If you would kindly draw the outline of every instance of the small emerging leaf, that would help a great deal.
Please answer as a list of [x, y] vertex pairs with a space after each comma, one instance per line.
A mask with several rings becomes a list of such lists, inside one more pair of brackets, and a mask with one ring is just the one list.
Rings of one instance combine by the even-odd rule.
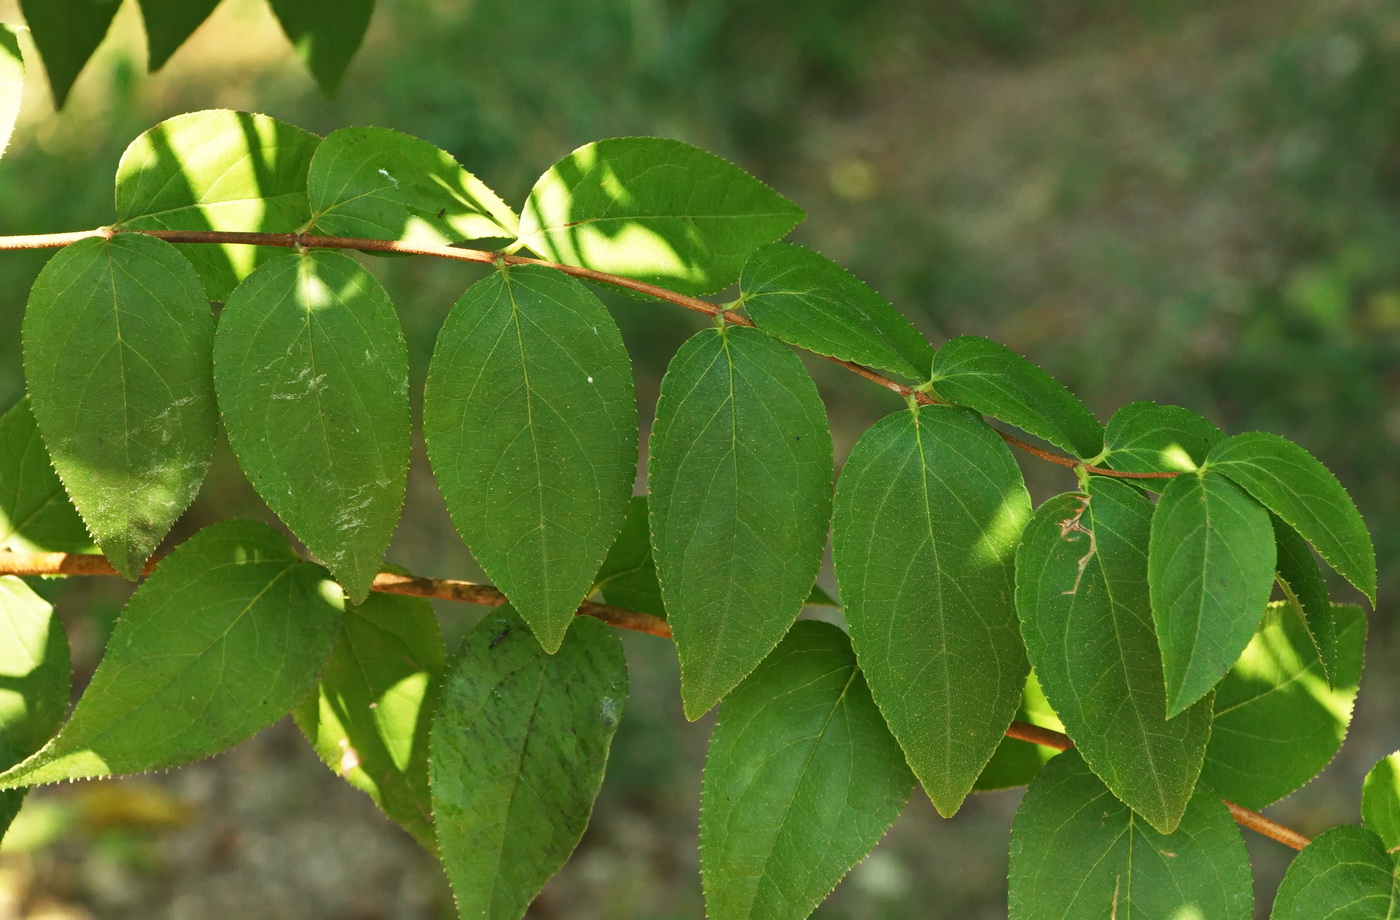
[[119, 4], [110, 0], [21, 0], [20, 9], [42, 59], [57, 110], [62, 108], [77, 77], [106, 35]]
[[210, 15], [221, 0], [138, 0], [147, 37], [148, 53], [148, 69], [152, 72], [159, 70], [179, 48]]
[[1295, 857], [1279, 887], [1270, 916], [1271, 920], [1383, 920], [1395, 916], [1400, 899], [1396, 881], [1398, 872], [1394, 855], [1388, 852], [1385, 843], [1372, 830], [1346, 825], [1332, 828], [1317, 837]]
[[0, 23], [0, 156], [7, 149], [22, 102], [25, 72], [24, 61], [14, 28]]
[[1195, 413], [1181, 407], [1142, 401], [1123, 406], [1111, 418], [1105, 432], [1106, 464], [1116, 470], [1141, 473], [1156, 472], [1189, 472], [1198, 469], [1210, 451], [1225, 436], [1216, 426]]
[[1365, 826], [1382, 839], [1388, 851], [1393, 852], [1400, 846], [1400, 751], [1379, 760], [1366, 777], [1363, 788], [1362, 813]]
[[351, 61], [361, 44], [374, 10], [374, 0], [268, 0], [285, 34], [326, 95], [334, 95]]
[[26, 399], [22, 399], [0, 417], [0, 551], [85, 553], [93, 551], [94, 545], [80, 517], [69, 500], [51, 463]]

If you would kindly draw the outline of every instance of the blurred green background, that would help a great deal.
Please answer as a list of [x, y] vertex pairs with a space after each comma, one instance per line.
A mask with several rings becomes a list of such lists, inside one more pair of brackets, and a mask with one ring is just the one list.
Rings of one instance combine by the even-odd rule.
[[[365, 44], [334, 100], [318, 94], [260, 0], [227, 0], [162, 73], [147, 77], [136, 5], [126, 2], [109, 39], [57, 114], [35, 72], [16, 137], [0, 166], [0, 235], [88, 228], [112, 221], [111, 181], [121, 149], [142, 130], [175, 113], [223, 106], [264, 112], [321, 133], [352, 123], [391, 126], [441, 145], [517, 207], [538, 173], [580, 143], [621, 134], [669, 135], [718, 152], [764, 179], [809, 212], [793, 238], [839, 261], [897, 303], [935, 343], [958, 333], [986, 334], [1033, 358], [1075, 389], [1102, 419], [1135, 398], [1185, 404], [1232, 432], [1264, 428], [1295, 439], [1325, 461], [1351, 490], [1377, 539], [1383, 602], [1372, 623], [1367, 672], [1349, 745], [1325, 775], [1269, 813], [1307, 833], [1356, 818], [1360, 779], [1372, 762], [1400, 745], [1392, 602], [1400, 577], [1400, 155], [1400, 4], [1375, 0], [592, 0], [475, 1], [381, 0]], [[37, 792], [0, 856], [0, 918], [438, 918], [453, 912], [441, 871], [363, 797], [332, 778], [285, 723], [217, 759], [157, 777]], [[654, 920], [703, 917], [695, 847], [700, 768], [710, 725], [681, 719], [669, 644], [628, 636], [635, 690], [591, 830], [530, 916]], [[919, 792], [887, 839], [816, 914], [825, 920], [1004, 917], [1007, 832], [1019, 793], [979, 795], [953, 821], [940, 820]], [[442, 318], [479, 269], [421, 259], [370, 260], [400, 309], [419, 386]], [[426, 575], [479, 576], [447, 519], [419, 446], [392, 559]], [[644, 428], [669, 355], [703, 321], [664, 305], [610, 296], [635, 361]], [[24, 251], [0, 257], [0, 407], [22, 393], [19, 327], [27, 289], [49, 253]], [[50, 587], [72, 635], [81, 679], [93, 666], [127, 588], [92, 583]], [[810, 363], [831, 413], [839, 464], [861, 432], [899, 400], [827, 364]], [[175, 537], [227, 515], [270, 518], [223, 446], [211, 480]], [[1263, 917], [1288, 852], [1251, 834]], [[1074, 485], [1066, 472], [1033, 462], [1026, 471], [1037, 501]], [[477, 614], [441, 608], [451, 643]], [[0, 0], [0, 21], [20, 21], [15, 0]]]

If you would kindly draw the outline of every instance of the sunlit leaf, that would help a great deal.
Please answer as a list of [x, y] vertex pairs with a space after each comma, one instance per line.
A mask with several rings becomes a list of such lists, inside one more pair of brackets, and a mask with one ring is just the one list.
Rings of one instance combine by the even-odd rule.
[[1379, 760], [1366, 777], [1363, 788], [1362, 813], [1365, 826], [1379, 836], [1383, 840], [1388, 851], [1393, 852], [1400, 846], [1400, 751]]
[[[973, 786], [973, 791], [990, 791], [1011, 788], [1028, 784], [1051, 758], [1060, 752], [1056, 749], [1006, 736], [1002, 741]], [[1060, 732], [1064, 731], [1064, 726], [1044, 695], [1034, 671], [1027, 676], [1021, 703], [1014, 718], [1036, 726]]]
[[1383, 920], [1395, 916], [1400, 900], [1397, 879], [1400, 875], [1394, 855], [1388, 852], [1382, 839], [1369, 829], [1345, 825], [1332, 828], [1317, 837], [1295, 857], [1279, 887], [1270, 916], [1271, 920]]
[[20, 9], [42, 59], [56, 107], [62, 108], [77, 77], [102, 41], [120, 4], [111, 0], [20, 0]]
[[1214, 445], [1225, 437], [1215, 425], [1195, 413], [1181, 407], [1142, 401], [1128, 404], [1119, 409], [1109, 421], [1105, 434], [1105, 464], [1116, 470], [1144, 473], [1150, 472], [1193, 471], [1198, 468]]
[[14, 28], [0, 23], [0, 154], [5, 153], [22, 103], [25, 73], [24, 61]]
[[64, 491], [61, 481], [52, 466], [26, 399], [22, 399], [0, 417], [0, 551], [29, 552], [91, 552], [95, 546], [82, 521]]
[[148, 46], [148, 69], [153, 72], [159, 70], [189, 37], [211, 14], [221, 0], [138, 0], [142, 15]]
[[311, 72], [324, 93], [332, 96], [339, 87], [344, 74], [362, 42], [374, 9], [374, 0], [269, 0], [270, 5], [297, 53]]

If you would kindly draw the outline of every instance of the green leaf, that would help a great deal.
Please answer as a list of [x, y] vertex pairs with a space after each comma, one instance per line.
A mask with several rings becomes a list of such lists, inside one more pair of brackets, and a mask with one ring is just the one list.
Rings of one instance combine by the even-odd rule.
[[1325, 579], [1309, 547], [1299, 534], [1275, 515], [1271, 515], [1277, 546], [1277, 578], [1291, 606], [1307, 627], [1309, 637], [1317, 651], [1323, 667], [1326, 680], [1331, 684], [1336, 680], [1338, 667], [1337, 628], [1333, 616], [1333, 609]]
[[603, 622], [582, 616], [554, 655], [547, 655], [512, 609], [504, 607], [486, 617], [468, 636], [448, 673], [431, 730], [430, 780], [441, 858], [454, 892], [459, 916], [493, 920], [518, 920], [549, 877], [559, 870], [581, 838], [601, 783], [611, 741], [625, 706], [629, 680], [620, 641]]
[[396, 313], [385, 291], [368, 271], [344, 254], [324, 251], [285, 256], [262, 266], [233, 293], [220, 317], [215, 346], [215, 384], [230, 443], [257, 491], [309, 550], [323, 560], [356, 603], [365, 599], [397, 524], [404, 500], [411, 434], [407, 351]]
[[43, 62], [54, 99], [55, 108], [62, 109], [73, 83], [105, 36], [120, 3], [116, 0], [21, 0], [20, 8]]
[[962, 409], [927, 406], [886, 416], [861, 437], [843, 469], [836, 496], [833, 546], [836, 569], [852, 639], [874, 697], [925, 790], [945, 818], [955, 812], [992, 755], [1016, 711], [1028, 670], [1015, 612], [1013, 563], [1017, 543], [1032, 513], [1020, 471], [1006, 446], [984, 422]]
[[855, 864], [873, 848], [903, 808], [915, 783], [902, 752], [874, 704], [846, 636], [835, 626], [815, 621], [798, 622], [768, 658], [726, 699], [712, 736], [704, 772], [700, 844], [707, 915], [714, 920], [804, 920]]
[[138, 0], [146, 32], [148, 49], [148, 71], [153, 72], [159, 70], [215, 9], [220, 0]]
[[1258, 634], [1216, 690], [1214, 723], [1202, 778], [1222, 796], [1248, 809], [1261, 809], [1292, 793], [1317, 775], [1334, 757], [1345, 738], [1361, 674], [1366, 628], [1365, 618], [1357, 607], [1337, 604], [1335, 615], [1339, 625], [1337, 682], [1328, 687], [1318, 657], [1301, 620], [1283, 604], [1270, 604]]
[[712, 293], [735, 281], [748, 258], [760, 246], [780, 239], [803, 219], [803, 212], [763, 183], [715, 155], [678, 141], [646, 137], [607, 139], [580, 147], [548, 170], [534, 185], [521, 216], [520, 239], [525, 245], [550, 260], [634, 278], [692, 295]]
[[547, 650], [555, 651], [591, 587], [628, 510], [636, 466], [637, 419], [630, 362], [617, 327], [600, 301], [579, 282], [547, 268], [515, 267], [491, 275], [473, 285], [455, 305], [440, 332], [425, 388], [423, 426], [429, 457], [452, 519], [480, 565], [506, 594]]
[[334, 642], [342, 605], [340, 592], [321, 567], [300, 561], [281, 536], [265, 525], [244, 521], [227, 521], [205, 528], [170, 554], [132, 596], [115, 627], [105, 655], [81, 700], [57, 737], [36, 754], [0, 776], [0, 789], [159, 769], [210, 756], [250, 736], [285, 715], [312, 690]]
[[58, 476], [52, 466], [26, 399], [22, 399], [0, 417], [0, 551], [90, 553], [95, 546], [81, 519], [69, 501]]
[[387, 128], [351, 127], [332, 132], [320, 144], [311, 162], [307, 187], [315, 233], [326, 235], [438, 244], [486, 238], [514, 238], [518, 232], [518, 217], [488, 188], [446, 152], [420, 139]]
[[799, 614], [821, 564], [831, 513], [832, 447], [822, 400], [798, 358], [785, 345], [755, 329], [729, 327], [700, 331], [679, 349], [662, 382], [650, 444], [649, 480], [652, 542], [661, 586], [680, 661], [682, 698], [687, 719], [698, 719], [754, 669], [776, 645]]
[[950, 340], [939, 349], [934, 361], [932, 378], [937, 392], [943, 399], [1004, 421], [1080, 457], [1094, 457], [1103, 449], [1103, 429], [1086, 407], [1067, 388], [1041, 369], [1001, 344], [977, 336], [962, 336]]
[[1010, 920], [1104, 920], [1108, 918], [1208, 918], [1212, 920], [1248, 920], [1253, 916], [1251, 872], [1244, 844], [1225, 805], [1207, 789], [1197, 789], [1176, 831], [1163, 836], [1143, 822], [1093, 775], [1075, 750], [1056, 756], [1029, 787], [1012, 826], [1009, 880]]
[[[120, 229], [291, 233], [302, 229], [311, 217], [306, 195], [307, 170], [320, 138], [301, 129], [266, 116], [225, 110], [211, 110], [175, 116], [140, 135], [123, 153], [116, 176], [116, 210]], [[202, 277], [210, 299], [222, 300], [261, 263], [286, 254], [283, 248], [240, 245], [185, 244], [180, 247]]]
[[25, 72], [24, 61], [14, 28], [0, 23], [0, 155], [5, 152], [12, 134], [22, 102]]
[[1400, 751], [1380, 760], [1367, 775], [1363, 786], [1362, 815], [1366, 827], [1380, 836], [1388, 852], [1400, 847]]
[[[1012, 788], [1029, 784], [1051, 758], [1060, 752], [1056, 749], [1005, 736], [973, 786], [973, 791], [989, 791]], [[1037, 677], [1033, 670], [1027, 677], [1021, 703], [1014, 719], [1063, 733], [1064, 725], [1045, 698]]]
[[369, 795], [383, 811], [431, 851], [436, 851], [428, 782], [429, 731], [445, 660], [442, 637], [430, 602], [420, 599], [373, 593], [363, 604], [346, 607], [339, 636], [316, 690], [293, 712], [297, 723], [323, 761], [350, 784]]
[[935, 351], [907, 319], [886, 300], [846, 270], [817, 253], [795, 245], [776, 243], [761, 247], [745, 264], [740, 279], [743, 305], [758, 326], [783, 341], [817, 353], [899, 373], [923, 381], [929, 378]]
[[1161, 648], [1167, 691], [1167, 717], [1173, 717], [1208, 693], [1241, 654], [1255, 632], [1271, 592], [1276, 559], [1274, 537], [1268, 513], [1230, 481], [1210, 471], [1172, 478], [1160, 497], [1152, 519], [1148, 568], [1153, 619]]
[[1210, 451], [1225, 436], [1216, 426], [1195, 413], [1181, 407], [1142, 401], [1131, 403], [1119, 409], [1109, 421], [1105, 435], [1107, 465], [1116, 470], [1141, 473], [1179, 471], [1183, 472], [1196, 471]]
[[1170, 720], [1163, 721], [1166, 703], [1161, 657], [1153, 627], [1149, 597], [1147, 548], [1153, 511], [1150, 499], [1126, 484], [1092, 476], [1088, 494], [1068, 493], [1043, 503], [1024, 535], [1017, 556], [1017, 602], [1027, 654], [1046, 694], [1092, 771], [1124, 802], [1162, 833], [1172, 833], [1184, 813], [1200, 774], [1211, 729], [1210, 701], [1205, 698]]
[[1385, 843], [1372, 831], [1357, 826], [1338, 826], [1330, 829], [1317, 837], [1295, 857], [1279, 887], [1270, 916], [1272, 920], [1382, 920], [1394, 916], [1400, 901], [1397, 892], [1400, 876], [1393, 855], [1387, 852]]
[[1362, 592], [1374, 605], [1376, 597], [1376, 564], [1371, 539], [1358, 510], [1334, 475], [1304, 449], [1279, 436], [1262, 432], [1251, 432], [1234, 436], [1215, 447], [1207, 458], [1207, 466], [1233, 480], [1293, 528], [1317, 550], [1324, 560]]
[[353, 57], [360, 47], [374, 10], [374, 0], [268, 0], [289, 40], [326, 95], [334, 95]]
[[65, 247], [46, 264], [31, 289], [23, 326], [26, 377], [31, 408], [56, 470], [99, 547], [120, 573], [133, 580], [170, 527], [196, 496], [212, 455], [217, 424], [211, 365], [214, 322], [197, 276], [183, 256], [167, 243], [148, 237], [123, 235], [109, 239], [89, 238]]
[[619, 534], [595, 579], [594, 590], [600, 592], [607, 603], [665, 618], [665, 612], [650, 543], [647, 495], [633, 496]]

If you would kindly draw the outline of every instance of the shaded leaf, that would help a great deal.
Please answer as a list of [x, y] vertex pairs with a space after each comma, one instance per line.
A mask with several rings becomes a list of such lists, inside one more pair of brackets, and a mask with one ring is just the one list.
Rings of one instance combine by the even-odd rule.
[[244, 521], [227, 521], [205, 528], [170, 554], [132, 596], [115, 627], [103, 659], [68, 722], [44, 749], [0, 776], [0, 789], [158, 769], [182, 764], [220, 752], [284, 716], [312, 690], [334, 642], [342, 605], [339, 591], [321, 567], [300, 561], [281, 536], [265, 525]]
[[65, 103], [75, 80], [105, 36], [120, 3], [116, 0], [20, 0], [20, 8], [44, 64], [56, 108], [61, 109]]
[[[1054, 748], [1034, 744], [1007, 736], [1003, 739], [973, 786], [973, 792], [1001, 790], [1028, 784], [1051, 758], [1060, 752]], [[1055, 731], [1064, 732], [1064, 726], [1045, 697], [1033, 670], [1027, 677], [1021, 704], [1014, 719]]]
[[334, 131], [321, 142], [311, 162], [307, 187], [315, 233], [325, 235], [442, 244], [486, 238], [515, 238], [519, 220], [500, 198], [444, 151], [418, 138], [385, 128], [351, 127]]
[[22, 102], [25, 72], [24, 61], [14, 28], [0, 23], [0, 154], [4, 153], [8, 146]]
[[[116, 176], [117, 226], [122, 229], [294, 233], [306, 225], [310, 217], [306, 194], [307, 170], [320, 138], [299, 128], [262, 115], [224, 110], [209, 110], [176, 116], [141, 134], [123, 153]], [[286, 249], [240, 245], [182, 244], [180, 248], [199, 272], [211, 300], [222, 300], [261, 263], [286, 254]]]
[[509, 606], [487, 615], [467, 637], [446, 678], [431, 732], [430, 780], [441, 858], [455, 895], [459, 916], [498, 920], [518, 920], [546, 882], [565, 862], [583, 833], [601, 783], [611, 741], [627, 700], [628, 678], [621, 643], [607, 625], [582, 616], [554, 655], [548, 655]]
[[992, 755], [1016, 711], [1028, 669], [1014, 608], [1013, 560], [1017, 543], [1031, 514], [1029, 496], [1009, 449], [985, 423], [963, 409], [933, 406], [889, 414], [861, 437], [843, 469], [836, 495], [833, 544], [835, 564], [852, 639], [874, 697], [925, 790], [943, 816], [955, 812]]
[[1317, 837], [1294, 858], [1278, 890], [1270, 917], [1274, 920], [1385, 920], [1396, 915], [1398, 867], [1379, 836], [1367, 829], [1354, 826], [1338, 826], [1330, 829]]
[[769, 657], [726, 699], [711, 739], [704, 772], [700, 840], [707, 915], [714, 920], [804, 920], [850, 869], [872, 849], [904, 807], [914, 782], [903, 754], [871, 699], [846, 636], [836, 627], [816, 621], [798, 621]]
[[1248, 809], [1262, 809], [1301, 787], [1319, 773], [1336, 754], [1346, 735], [1361, 674], [1366, 628], [1365, 619], [1358, 608], [1344, 604], [1336, 607], [1338, 664], [1335, 686], [1328, 686], [1314, 648], [1301, 621], [1282, 604], [1270, 604], [1258, 634], [1215, 691], [1215, 719], [1202, 778], [1222, 796]]
[[1196, 790], [1176, 831], [1165, 836], [1155, 831], [1118, 800], [1087, 767], [1077, 752], [1072, 750], [1056, 756], [1030, 785], [1012, 826], [1009, 880], [1010, 920], [1104, 920], [1111, 917], [1206, 918], [1213, 920], [1247, 920], [1253, 916], [1251, 871], [1244, 844], [1225, 805], [1206, 787]]
[[0, 551], [90, 553], [95, 546], [83, 523], [64, 491], [61, 481], [52, 466], [26, 399], [22, 399], [0, 417]]
[[23, 326], [26, 377], [31, 408], [54, 466], [97, 544], [119, 572], [132, 579], [198, 491], [213, 453], [216, 419], [211, 362], [214, 322], [197, 276], [183, 256], [169, 244], [149, 237], [122, 235], [110, 239], [88, 238], [62, 249], [46, 264], [31, 289]]
[[899, 373], [923, 381], [929, 377], [935, 350], [901, 314], [886, 300], [846, 270], [817, 253], [792, 244], [776, 243], [761, 247], [744, 266], [740, 281], [743, 305], [758, 326], [783, 341], [817, 353]]
[[950, 340], [939, 349], [934, 360], [932, 377], [937, 393], [947, 401], [974, 409], [1022, 429], [1080, 457], [1094, 457], [1103, 449], [1103, 429], [1086, 407], [1064, 386], [1040, 368], [1001, 344], [977, 336], [962, 336]]
[[268, 0], [289, 40], [326, 95], [334, 95], [351, 61], [361, 44], [374, 10], [374, 0]]
[[1393, 852], [1400, 844], [1400, 751], [1379, 760], [1366, 777], [1363, 788], [1362, 813], [1365, 826], [1381, 838], [1388, 852]]
[[638, 279], [691, 295], [715, 292], [736, 280], [749, 256], [760, 246], [780, 239], [803, 219], [803, 212], [763, 183], [714, 154], [677, 141], [646, 137], [606, 139], [580, 147], [550, 168], [534, 185], [523, 211], [520, 228], [520, 241], [547, 259]]
[[138, 0], [147, 37], [148, 55], [148, 69], [152, 72], [159, 70], [215, 9], [220, 0]]
[[1196, 470], [1204, 461], [1211, 448], [1225, 437], [1213, 423], [1182, 407], [1142, 401], [1131, 403], [1120, 408], [1109, 421], [1105, 434], [1105, 464], [1116, 470], [1141, 473], [1178, 471], [1187, 472]]
[[452, 519], [480, 565], [506, 595], [550, 653], [559, 646], [627, 514], [636, 467], [637, 420], [631, 366], [618, 329], [602, 303], [579, 282], [547, 268], [517, 267], [494, 273], [471, 286], [453, 308], [439, 334], [425, 389], [423, 424], [429, 457]]
[[220, 317], [215, 345], [215, 384], [230, 443], [256, 490], [308, 549], [322, 559], [356, 603], [365, 599], [397, 524], [404, 500], [411, 434], [407, 350], [396, 313], [385, 291], [368, 271], [344, 254], [320, 251], [284, 256], [262, 266], [234, 291]]
[[785, 345], [755, 329], [729, 327], [699, 331], [680, 348], [663, 378], [650, 444], [649, 480], [652, 543], [662, 591], [680, 659], [682, 697], [687, 718], [695, 720], [728, 693], [766, 657], [801, 611], [821, 564], [831, 513], [832, 449], [823, 403], [799, 359]]
[[1298, 533], [1275, 515], [1271, 515], [1277, 546], [1277, 578], [1291, 606], [1306, 626], [1309, 637], [1317, 651], [1324, 670], [1324, 675], [1329, 684], [1335, 680], [1338, 666], [1337, 630], [1328, 589], [1320, 568], [1307, 544]]
[[348, 606], [342, 619], [339, 637], [315, 691], [294, 711], [295, 720], [323, 761], [347, 782], [369, 795], [381, 809], [431, 852], [436, 852], [428, 778], [429, 727], [437, 701], [445, 656], [441, 634], [431, 604], [423, 599], [373, 593], [363, 604]]
[[609, 604], [664, 617], [665, 612], [650, 543], [647, 495], [633, 496], [620, 532], [596, 577], [595, 588]]
[[1271, 592], [1276, 559], [1274, 537], [1268, 513], [1230, 481], [1210, 471], [1175, 477], [1164, 489], [1153, 515], [1149, 551], [1149, 576], [1153, 617], [1162, 653], [1168, 700], [1167, 717], [1175, 716], [1209, 692], [1241, 654], [1255, 632]]
[[1153, 627], [1147, 577], [1147, 549], [1153, 504], [1133, 487], [1101, 477], [1089, 479], [1089, 494], [1069, 493], [1045, 501], [1027, 527], [1017, 554], [1017, 605], [1028, 655], [1046, 695], [1093, 772], [1122, 800], [1160, 832], [1173, 832], [1186, 808], [1200, 774], [1211, 729], [1210, 700], [1204, 698], [1174, 718], [1162, 721], [1167, 706], [1161, 657]]
[[1234, 436], [1215, 447], [1207, 458], [1207, 467], [1233, 480], [1306, 539], [1321, 556], [1374, 604], [1376, 597], [1376, 564], [1371, 539], [1358, 510], [1336, 477], [1303, 448], [1279, 436], [1262, 432], [1250, 432]]

